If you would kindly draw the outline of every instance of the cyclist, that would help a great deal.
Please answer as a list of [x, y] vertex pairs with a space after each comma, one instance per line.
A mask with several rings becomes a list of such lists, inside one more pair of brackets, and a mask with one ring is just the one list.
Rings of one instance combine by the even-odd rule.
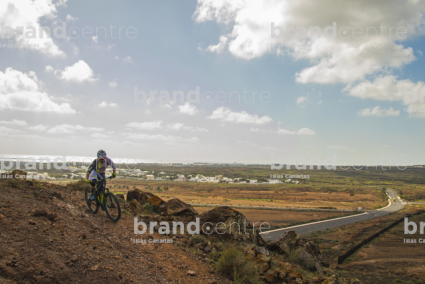
[[89, 167], [86, 174], [86, 182], [90, 184], [92, 188], [92, 194], [90, 195], [90, 199], [94, 200], [95, 198], [94, 194], [96, 184], [98, 180], [104, 179], [106, 178], [105, 174], [107, 166], [111, 166], [113, 170], [113, 172], [112, 176], [116, 178], [116, 169], [115, 165], [111, 159], [107, 157], [107, 153], [103, 150], [99, 150], [97, 153], [97, 159], [95, 159]]

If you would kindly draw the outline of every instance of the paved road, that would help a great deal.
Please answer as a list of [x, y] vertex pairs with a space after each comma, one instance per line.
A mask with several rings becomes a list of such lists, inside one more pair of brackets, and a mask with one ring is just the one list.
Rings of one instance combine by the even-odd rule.
[[[389, 204], [387, 207], [377, 210], [369, 211], [358, 215], [336, 218], [338, 219], [327, 220], [311, 223], [279, 229], [266, 232], [261, 234], [265, 241], [273, 240], [277, 240], [281, 237], [286, 234], [287, 231], [293, 230], [302, 235], [308, 234], [314, 232], [338, 227], [379, 217], [398, 211], [404, 208], [404, 203], [399, 200], [395, 191], [387, 188], [387, 193], [389, 196]], [[393, 198], [396, 198], [396, 202], [392, 202]]]

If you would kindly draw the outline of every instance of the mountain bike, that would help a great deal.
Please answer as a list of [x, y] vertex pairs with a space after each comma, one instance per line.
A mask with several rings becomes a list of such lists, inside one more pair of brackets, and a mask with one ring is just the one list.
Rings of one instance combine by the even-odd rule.
[[85, 193], [85, 198], [90, 211], [94, 214], [98, 213], [99, 208], [106, 212], [107, 216], [114, 222], [116, 222], [120, 219], [121, 215], [121, 210], [119, 202], [117, 198], [113, 193], [109, 192], [109, 188], [106, 188], [106, 180], [114, 178], [111, 176], [104, 179], [98, 179], [96, 183], [95, 190], [91, 188], [86, 188]]

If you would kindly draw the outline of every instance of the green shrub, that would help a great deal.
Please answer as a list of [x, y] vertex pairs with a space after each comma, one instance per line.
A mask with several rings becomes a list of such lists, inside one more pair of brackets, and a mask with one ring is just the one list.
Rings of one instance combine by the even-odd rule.
[[146, 202], [142, 207], [142, 209], [150, 213], [153, 213], [154, 212], [154, 208], [152, 204], [150, 202]]
[[40, 182], [36, 180], [32, 180], [32, 183], [34, 187], [35, 188], [40, 190], [43, 189], [43, 188], [40, 183]]
[[300, 260], [300, 255], [298, 251], [293, 249], [291, 249], [291, 250], [287, 257], [287, 261], [291, 263], [298, 264], [299, 264], [301, 259]]
[[13, 187], [13, 188], [22, 189], [23, 187], [22, 183], [19, 180], [15, 179], [7, 179], [8, 186], [9, 185]]
[[253, 262], [246, 258], [242, 252], [238, 250], [234, 247], [231, 247], [223, 251], [222, 255], [216, 265], [217, 272], [230, 278], [236, 283], [240, 284], [245, 283], [251, 284], [256, 283], [263, 283], [259, 278], [258, 270], [257, 269]]
[[77, 191], [84, 191], [89, 188], [90, 188], [90, 186], [86, 181], [81, 179], [77, 182], [73, 184], [73, 189]]
[[206, 238], [204, 236], [200, 235], [193, 235], [191, 236], [192, 242], [193, 242], [197, 244], [200, 243], [204, 243], [206, 242]]
[[221, 252], [215, 251], [216, 252], [212, 252], [209, 254], [209, 258], [215, 261], [218, 261], [220, 258], [222, 254]]

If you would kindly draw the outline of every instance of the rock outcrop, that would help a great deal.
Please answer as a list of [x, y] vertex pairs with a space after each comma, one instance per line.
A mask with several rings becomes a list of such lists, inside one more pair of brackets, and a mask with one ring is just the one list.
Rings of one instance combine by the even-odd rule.
[[162, 215], [166, 215], [168, 213], [166, 213], [167, 211], [165, 205], [165, 201], [163, 200], [159, 197], [155, 195], [153, 195], [147, 199], [147, 202], [151, 203], [153, 206], [155, 212], [158, 213], [165, 213]]
[[11, 174], [13, 178], [22, 179], [26, 179], [27, 175], [27, 172], [25, 172], [21, 170], [13, 170]]
[[200, 215], [199, 215], [202, 234], [215, 234], [222, 237], [239, 241], [244, 241], [252, 243], [259, 246], [264, 246], [265, 242], [258, 233], [257, 228], [254, 228], [243, 214], [227, 206], [217, 207]]
[[184, 202], [176, 198], [168, 201], [165, 205], [167, 211], [167, 215], [184, 216], [193, 216], [198, 215], [198, 213], [191, 205]]
[[137, 201], [139, 205], [143, 206], [144, 204], [148, 202], [152, 204], [155, 212], [165, 216], [169, 215], [182, 216], [194, 216], [199, 214], [191, 205], [184, 202], [178, 199], [172, 199], [167, 202], [155, 195], [149, 192], [144, 192], [139, 189], [132, 190], [127, 193], [127, 201], [131, 203], [133, 200]]
[[322, 264], [323, 259], [318, 246], [315, 242], [306, 240], [302, 238], [294, 231], [290, 231], [282, 237], [277, 241], [271, 241], [267, 242], [267, 247], [268, 249], [277, 251], [281, 254], [291, 258], [305, 269], [312, 271], [317, 271], [322, 274]]
[[143, 211], [142, 207], [139, 202], [135, 199], [133, 199], [129, 204], [129, 211], [135, 216], [137, 215]]
[[151, 197], [155, 195], [149, 192], [144, 192], [139, 189], [135, 189], [135, 190], [127, 192], [127, 201], [129, 202], [133, 200], [139, 201], [140, 205], [144, 205], [148, 200]]

